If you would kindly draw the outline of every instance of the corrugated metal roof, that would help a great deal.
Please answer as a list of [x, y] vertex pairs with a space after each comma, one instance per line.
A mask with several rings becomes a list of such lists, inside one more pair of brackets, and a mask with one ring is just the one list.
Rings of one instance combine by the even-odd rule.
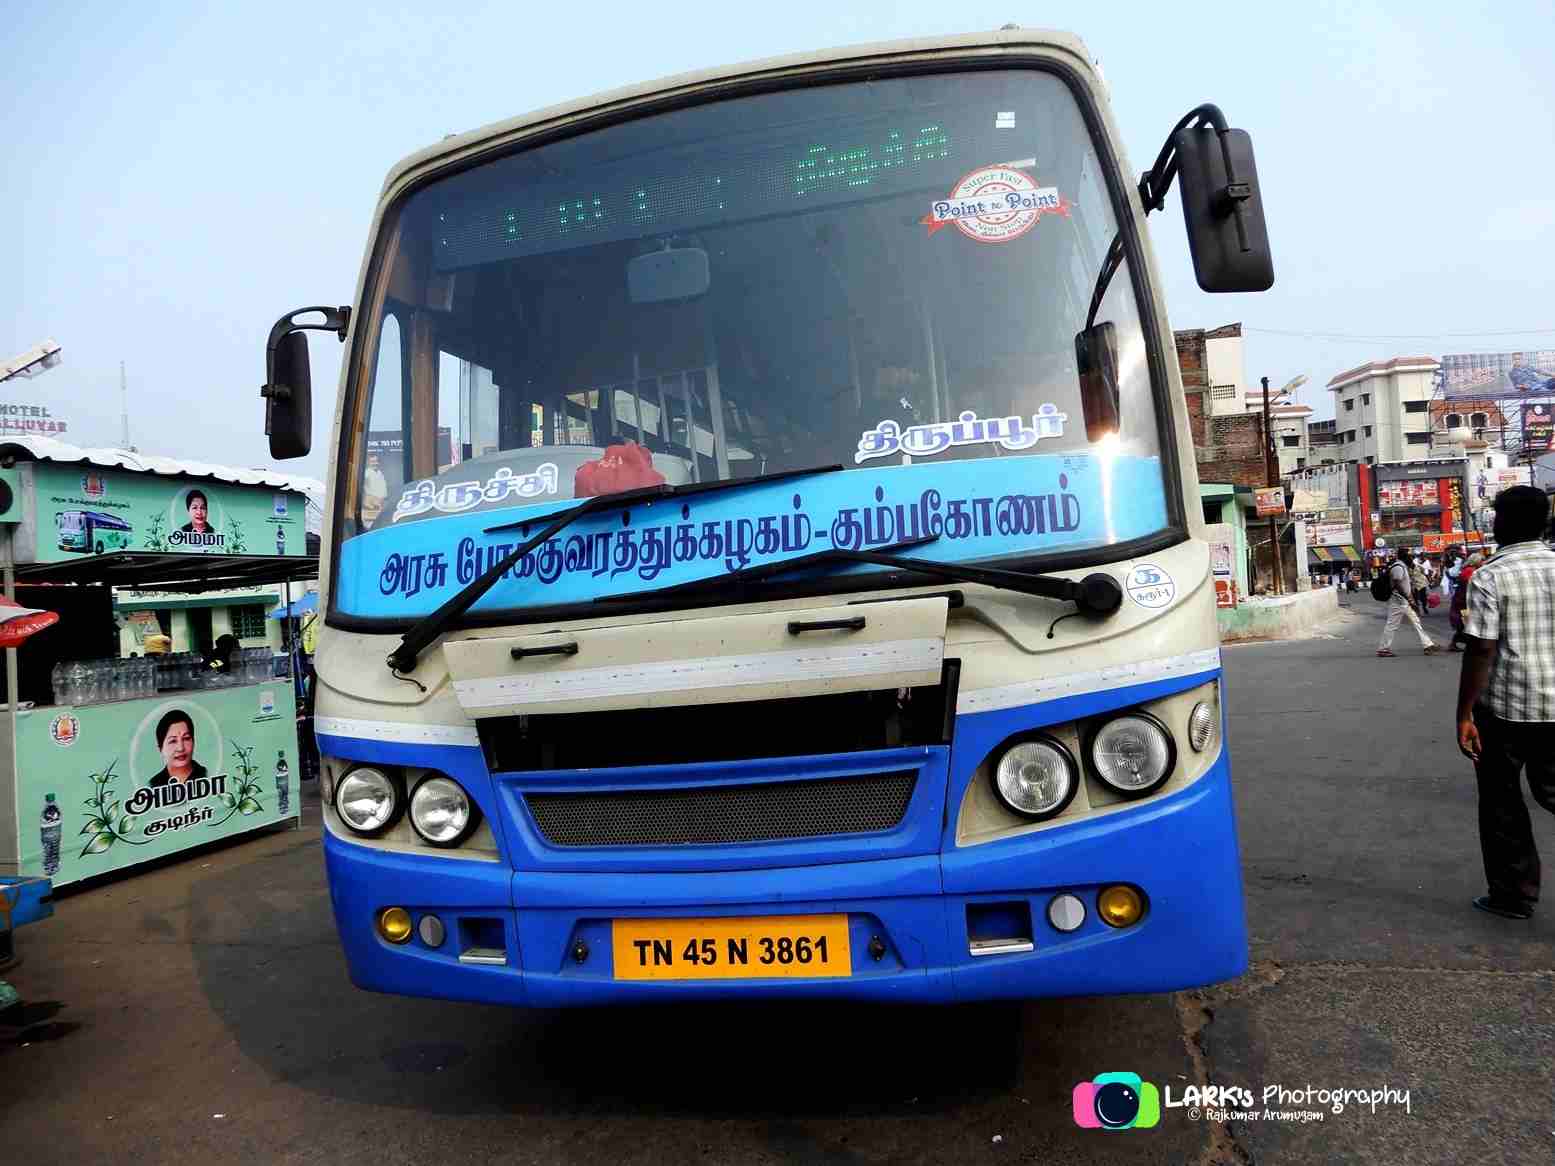
[[173, 458], [116, 448], [84, 448], [46, 437], [16, 435], [0, 439], [0, 454], [55, 462], [85, 464], [172, 476], [198, 478], [279, 489], [289, 489], [322, 499], [324, 484], [317, 479], [279, 473], [268, 469], [240, 468]]

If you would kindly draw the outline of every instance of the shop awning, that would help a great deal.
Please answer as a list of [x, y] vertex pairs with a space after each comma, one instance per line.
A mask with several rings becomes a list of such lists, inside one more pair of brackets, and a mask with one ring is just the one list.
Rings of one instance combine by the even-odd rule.
[[1363, 562], [1363, 557], [1354, 545], [1346, 545], [1340, 549], [1342, 553], [1342, 558], [1350, 562], [1359, 563]]
[[162, 552], [118, 551], [101, 555], [87, 555], [60, 562], [24, 564], [14, 568], [18, 582], [61, 584], [96, 584], [137, 589], [191, 592], [316, 579], [318, 566], [315, 556], [189, 554]]
[[318, 602], [318, 596], [316, 592], [310, 592], [289, 604], [281, 604], [269, 614], [269, 618], [274, 619], [294, 618], [316, 610]]
[[1331, 562], [1335, 560], [1328, 548], [1320, 546], [1308, 548], [1318, 561], [1325, 562]]

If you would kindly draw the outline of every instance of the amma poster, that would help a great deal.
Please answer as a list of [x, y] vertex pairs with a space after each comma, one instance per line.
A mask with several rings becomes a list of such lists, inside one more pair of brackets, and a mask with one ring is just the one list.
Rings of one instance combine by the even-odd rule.
[[289, 679], [272, 683], [203, 691], [173, 691], [154, 698], [82, 707], [54, 706], [22, 711], [15, 720], [20, 873], [49, 876], [58, 885], [106, 873], [299, 815], [295, 706]]
[[299, 492], [103, 469], [89, 465], [33, 462], [35, 498], [35, 546], [22, 549], [31, 562], [64, 562], [81, 555], [131, 550], [208, 554], [305, 555], [305, 496]]

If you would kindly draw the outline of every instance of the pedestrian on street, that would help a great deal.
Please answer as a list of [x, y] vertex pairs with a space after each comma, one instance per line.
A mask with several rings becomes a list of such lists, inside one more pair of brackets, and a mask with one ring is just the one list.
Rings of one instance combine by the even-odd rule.
[[1427, 597], [1429, 589], [1429, 578], [1424, 560], [1413, 559], [1409, 563], [1409, 572], [1411, 588], [1411, 599], [1421, 618], [1428, 614]]
[[1483, 561], [1483, 555], [1476, 551], [1459, 567], [1458, 584], [1452, 594], [1449, 610], [1449, 619], [1454, 631], [1450, 646], [1450, 651], [1459, 652], [1467, 642], [1464, 625], [1467, 596], [1467, 586], [1475, 571]]
[[1457, 737], [1460, 748], [1475, 764], [1478, 788], [1479, 830], [1488, 893], [1473, 899], [1474, 908], [1508, 919], [1529, 919], [1539, 896], [1541, 867], [1519, 780], [1524, 769], [1535, 802], [1555, 814], [1555, 554], [1542, 540], [1550, 519], [1550, 503], [1542, 491], [1530, 486], [1514, 486], [1498, 494], [1494, 502], [1494, 532], [1500, 548], [1469, 580], [1465, 627], [1469, 643], [1460, 677], [1457, 713]]
[[1386, 570], [1392, 589], [1388, 602], [1388, 613], [1377, 652], [1378, 657], [1393, 657], [1392, 644], [1400, 623], [1407, 619], [1419, 636], [1426, 655], [1434, 654], [1438, 649], [1426, 632], [1414, 607], [1411, 576], [1412, 556], [1408, 548], [1402, 548], [1397, 559]]

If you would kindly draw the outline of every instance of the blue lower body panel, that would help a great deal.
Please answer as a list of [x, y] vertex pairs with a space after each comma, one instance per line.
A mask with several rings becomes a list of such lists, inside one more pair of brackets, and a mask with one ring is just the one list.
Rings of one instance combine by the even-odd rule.
[[[362, 988], [393, 993], [550, 1007], [569, 1005], [741, 997], [842, 997], [881, 1001], [941, 1002], [1175, 990], [1234, 978], [1247, 967], [1247, 942], [1227, 759], [1225, 753], [1205, 775], [1180, 793], [1102, 817], [946, 853], [773, 869], [629, 874], [590, 872], [515, 872], [500, 863], [440, 859], [368, 849], [325, 834], [332, 903], [354, 982]], [[645, 982], [615, 979], [610, 922], [616, 918], [847, 914], [852, 968], [849, 977]], [[417, 936], [397, 947], [377, 937], [375, 914], [391, 904], [440, 918], [447, 938], [434, 949]], [[971, 955], [972, 917], [1029, 918], [1032, 951]], [[1142, 889], [1148, 906], [1142, 921], [1124, 930], [1107, 926], [1095, 911], [1098, 891], [1115, 882]], [[1047, 923], [1047, 904], [1061, 891], [1075, 894], [1088, 906], [1079, 929], [1063, 934]], [[501, 964], [461, 962], [460, 954], [474, 947]]]

